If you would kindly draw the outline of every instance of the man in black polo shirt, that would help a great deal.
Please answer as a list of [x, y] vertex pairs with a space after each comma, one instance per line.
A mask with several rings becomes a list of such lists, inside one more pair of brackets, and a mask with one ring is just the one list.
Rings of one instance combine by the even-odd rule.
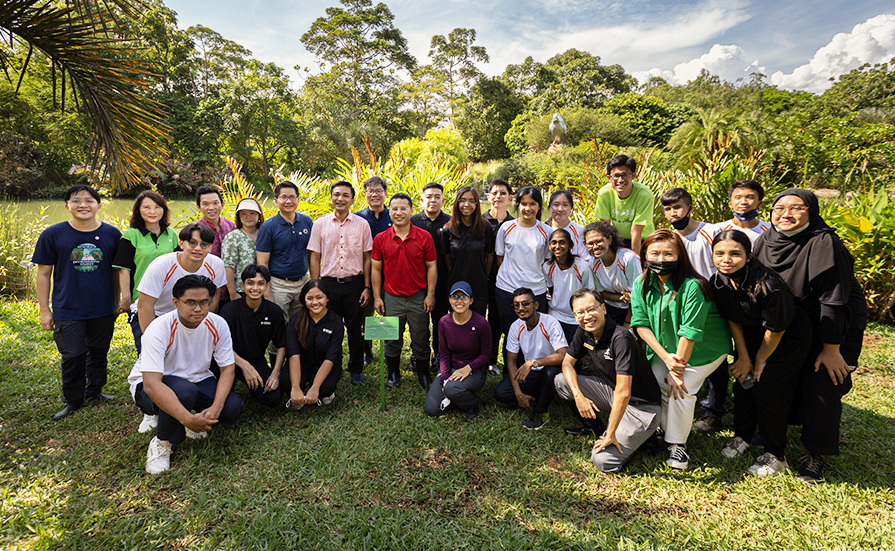
[[[610, 410], [608, 426], [594, 445], [591, 460], [602, 472], [618, 472], [635, 451], [654, 434], [660, 423], [661, 409], [660, 390], [645, 354], [632, 333], [605, 315], [605, 307], [599, 294], [592, 289], [582, 288], [572, 294], [570, 302], [579, 327], [563, 361], [562, 373], [555, 378], [556, 391], [562, 399], [574, 402], [574, 412], [583, 422], [583, 427], [565, 430], [571, 434], [580, 435], [591, 434], [603, 426], [596, 414], [601, 410]], [[579, 373], [576, 364], [587, 354], [595, 368], [593, 373]]]
[[[421, 211], [411, 217], [411, 224], [427, 231], [432, 237], [435, 247], [437, 260], [436, 265], [438, 278], [435, 291], [435, 307], [430, 313], [432, 324], [432, 346], [433, 354], [430, 367], [432, 374], [436, 373], [438, 369], [438, 322], [448, 311], [447, 297], [448, 293], [447, 283], [449, 278], [449, 274], [441, 244], [442, 240], [441, 235], [443, 229], [451, 217], [442, 211], [444, 200], [443, 193], [444, 187], [440, 184], [432, 182], [424, 186], [421, 195]], [[425, 369], [425, 365], [418, 368]]]
[[[286, 323], [281, 307], [263, 297], [268, 291], [271, 277], [269, 270], [264, 266], [250, 264], [244, 270], [241, 275], [245, 297], [228, 303], [221, 312], [231, 331], [236, 367], [236, 379], [244, 382], [250, 390], [251, 396], [266, 406], [275, 407], [282, 403], [283, 391], [281, 381], [281, 375], [288, 381], [288, 369], [284, 374], [282, 368], [286, 355], [285, 341]], [[272, 367], [265, 354], [271, 341], [278, 352]]]

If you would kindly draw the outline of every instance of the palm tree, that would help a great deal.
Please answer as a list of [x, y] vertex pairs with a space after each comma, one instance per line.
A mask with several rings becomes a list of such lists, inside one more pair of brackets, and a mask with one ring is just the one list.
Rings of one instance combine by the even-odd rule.
[[[0, 5], [0, 34], [10, 46], [28, 46], [28, 55], [18, 72], [16, 94], [34, 54], [46, 56], [51, 62], [54, 74], [60, 72], [64, 96], [66, 81], [74, 92], [78, 109], [87, 114], [93, 125], [90, 164], [108, 176], [112, 187], [121, 188], [136, 184], [142, 175], [156, 167], [159, 159], [168, 155], [164, 144], [169, 140], [168, 127], [162, 122], [165, 116], [162, 106], [144, 95], [153, 87], [155, 77], [147, 63], [136, 59], [134, 53], [139, 49], [128, 42], [123, 21], [135, 16], [143, 0], [4, 0]], [[0, 66], [11, 81], [12, 60], [6, 49], [0, 49]]]
[[710, 157], [719, 149], [723, 147], [735, 152], [745, 151], [753, 145], [750, 127], [750, 123], [746, 117], [732, 112], [713, 109], [696, 109], [697, 113], [694, 118], [680, 126], [674, 133], [668, 143], [668, 149], [680, 153], [685, 166], [696, 159]]

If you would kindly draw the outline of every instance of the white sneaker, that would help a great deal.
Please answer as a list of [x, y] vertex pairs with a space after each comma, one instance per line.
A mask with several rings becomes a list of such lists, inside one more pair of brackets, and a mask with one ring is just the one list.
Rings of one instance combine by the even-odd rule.
[[336, 397], [334, 392], [333, 394], [327, 397], [325, 397], [320, 400], [322, 406], [323, 405], [329, 405], [334, 401], [335, 397]]
[[720, 453], [725, 457], [731, 459], [742, 455], [751, 448], [751, 445], [739, 437], [729, 439]]
[[146, 472], [150, 474], [158, 474], [167, 470], [170, 468], [170, 458], [172, 450], [171, 442], [160, 440], [154, 436], [149, 445], [147, 452], [147, 458], [145, 468]]
[[202, 439], [206, 438], [208, 435], [207, 431], [195, 432], [188, 428], [184, 426], [186, 438], [195, 440]]
[[143, 418], [140, 424], [138, 429], [138, 433], [145, 433], [150, 431], [158, 426], [158, 415], [154, 415], [144, 414]]
[[748, 469], [749, 473], [761, 477], [775, 476], [789, 470], [788, 464], [785, 460], [781, 461], [771, 453], [765, 453], [757, 458], [756, 463]]
[[689, 462], [689, 456], [684, 445], [673, 444], [669, 447], [670, 453], [668, 458], [665, 463], [672, 468], [684, 470], [688, 468]]

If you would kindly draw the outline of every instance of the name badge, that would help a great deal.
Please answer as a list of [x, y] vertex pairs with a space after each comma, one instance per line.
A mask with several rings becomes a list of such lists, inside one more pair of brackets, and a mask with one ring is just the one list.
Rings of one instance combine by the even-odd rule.
[[594, 346], [593, 346], [588, 343], [583, 343], [583, 346], [588, 349], [590, 350], [594, 350]]
[[334, 332], [331, 329], [323, 328], [322, 329], [323, 332], [328, 334], [332, 334]]

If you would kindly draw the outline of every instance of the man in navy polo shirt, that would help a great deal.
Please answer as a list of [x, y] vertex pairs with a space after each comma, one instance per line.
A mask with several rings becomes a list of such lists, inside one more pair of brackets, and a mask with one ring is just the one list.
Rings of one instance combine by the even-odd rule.
[[296, 212], [299, 199], [297, 186], [291, 182], [283, 180], [275, 188], [275, 201], [280, 213], [265, 221], [259, 230], [256, 240], [257, 264], [268, 268], [271, 277], [269, 298], [281, 308], [288, 319], [295, 314], [300, 306], [298, 297], [304, 285], [308, 280], [308, 262], [307, 247], [313, 223], [309, 216]]

